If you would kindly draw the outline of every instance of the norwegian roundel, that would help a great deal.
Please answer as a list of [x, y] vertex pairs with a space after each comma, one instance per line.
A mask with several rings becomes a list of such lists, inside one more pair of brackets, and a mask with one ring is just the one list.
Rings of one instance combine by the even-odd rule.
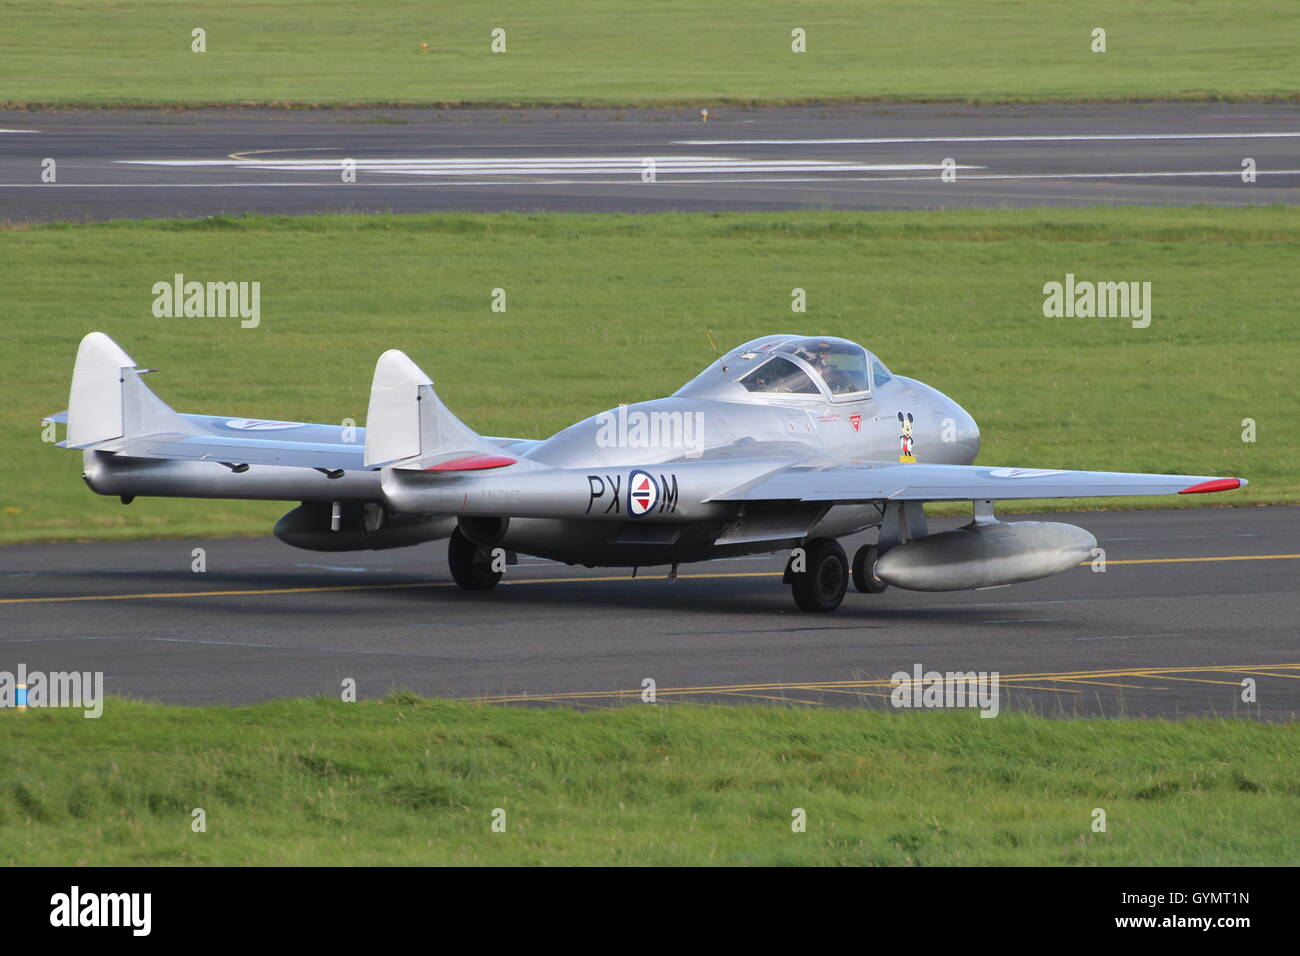
[[238, 430], [253, 431], [269, 431], [296, 428], [302, 423], [246, 419], [235, 419], [224, 422], [227, 427]]
[[659, 488], [654, 478], [644, 471], [636, 470], [630, 474], [628, 489], [628, 513], [633, 516], [642, 516], [649, 513], [653, 509], [659, 498]]
[[1020, 479], [1046, 477], [1066, 474], [1066, 471], [1057, 470], [1014, 468], [999, 468], [988, 471], [989, 477]]

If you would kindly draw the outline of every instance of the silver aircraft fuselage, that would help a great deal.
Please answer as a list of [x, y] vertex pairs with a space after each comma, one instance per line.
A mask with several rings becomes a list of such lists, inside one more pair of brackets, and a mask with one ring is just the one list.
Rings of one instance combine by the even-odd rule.
[[[971, 464], [979, 452], [979, 430], [972, 416], [942, 392], [919, 381], [895, 375], [866, 394], [838, 402], [815, 375], [818, 392], [802, 394], [754, 393], [739, 384], [752, 363], [768, 358], [763, 347], [789, 337], [773, 336], [751, 342], [708, 368], [672, 396], [608, 410], [566, 428], [521, 456], [548, 467], [588, 469], [595, 511], [624, 507], [628, 467], [705, 458], [723, 468], [774, 459], [818, 457], [838, 461], [904, 461], [906, 450], [932, 464]], [[590, 520], [514, 518], [496, 542], [507, 549], [561, 561], [597, 566], [625, 566], [680, 563], [772, 551], [775, 541], [797, 541], [809, 536], [842, 537], [880, 524], [882, 511], [876, 504], [784, 507], [778, 517], [754, 509], [737, 519], [731, 509], [718, 505], [715, 515], [685, 512], [685, 501], [661, 522], [677, 526], [659, 530], [639, 517], [631, 527]], [[639, 420], [649, 432], [675, 431], [670, 441], [636, 441], [633, 429]], [[656, 472], [659, 483], [671, 489], [671, 467]], [[682, 436], [694, 427], [692, 447], [684, 452]]]

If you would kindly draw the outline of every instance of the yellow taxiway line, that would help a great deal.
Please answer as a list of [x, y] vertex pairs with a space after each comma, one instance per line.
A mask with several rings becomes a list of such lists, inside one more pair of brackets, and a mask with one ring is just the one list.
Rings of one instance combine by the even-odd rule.
[[[1279, 554], [1277, 555], [1249, 555], [1172, 558], [1134, 559], [1106, 560], [1106, 565], [1125, 565], [1171, 563], [1190, 563], [1232, 561], [1295, 559], [1300, 558], [1300, 554]], [[1091, 566], [1092, 561], [1081, 562], [1079, 566]]]
[[[1149, 667], [1063, 672], [1000, 675], [999, 681], [1016, 689], [1080, 693], [1059, 688], [1043, 687], [1025, 682], [1098, 682], [1088, 678], [1128, 677], [1133, 678], [1144, 677], [1191, 680], [1196, 678], [1175, 678], [1173, 674], [1204, 673], [1267, 676], [1267, 671], [1294, 669], [1299, 673], [1270, 675], [1300, 677], [1300, 662], [1279, 664]], [[884, 678], [849, 681], [799, 682], [795, 681], [754, 684], [708, 685], [656, 689], [656, 697], [712, 695], [758, 696], [760, 692], [810, 691], [828, 693], [859, 693], [887, 698], [888, 694], [869, 693], [866, 688], [891, 688], [892, 681]], [[466, 702], [479, 703], [567, 702], [580, 700], [639, 698], [644, 691], [640, 688], [533, 695], [528, 694], [466, 698]], [[1209, 683], [1236, 683], [1228, 681], [1205, 681]], [[1137, 687], [1143, 685], [1115, 685]]]

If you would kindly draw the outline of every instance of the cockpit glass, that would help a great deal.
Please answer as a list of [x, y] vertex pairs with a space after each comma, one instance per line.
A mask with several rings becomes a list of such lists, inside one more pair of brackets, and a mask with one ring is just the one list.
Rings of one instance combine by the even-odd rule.
[[877, 359], [873, 364], [874, 387], [879, 388], [892, 380], [892, 376]]
[[828, 339], [801, 339], [781, 345], [780, 352], [794, 355], [808, 363], [825, 381], [832, 396], [843, 396], [856, 393], [870, 392], [871, 387], [866, 352], [861, 347], [847, 341]]
[[818, 388], [803, 370], [793, 363], [780, 357], [775, 357], [761, 365], [742, 378], [740, 382], [748, 391], [755, 392], [799, 394], [818, 394]]

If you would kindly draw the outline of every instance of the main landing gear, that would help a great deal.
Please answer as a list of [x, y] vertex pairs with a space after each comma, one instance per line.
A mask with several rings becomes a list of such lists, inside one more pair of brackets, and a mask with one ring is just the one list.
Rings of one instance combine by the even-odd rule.
[[875, 575], [874, 568], [878, 553], [877, 547], [873, 545], [860, 547], [854, 556], [851, 568], [843, 548], [832, 538], [816, 538], [806, 542], [801, 549], [796, 549], [787, 563], [783, 580], [791, 585], [795, 603], [802, 610], [812, 612], [834, 611], [843, 601], [850, 575], [857, 590], [866, 593], [881, 593], [889, 586]]
[[470, 541], [457, 526], [449, 537], [448, 558], [452, 577], [461, 588], [468, 591], [485, 591], [494, 588], [503, 576], [501, 571], [493, 570], [491, 558], [483, 554], [479, 546]]
[[784, 579], [791, 584], [796, 605], [802, 610], [812, 612], [834, 611], [843, 600], [850, 574], [846, 554], [838, 542], [830, 538], [816, 538], [808, 541], [800, 548], [796, 548], [787, 564]]

